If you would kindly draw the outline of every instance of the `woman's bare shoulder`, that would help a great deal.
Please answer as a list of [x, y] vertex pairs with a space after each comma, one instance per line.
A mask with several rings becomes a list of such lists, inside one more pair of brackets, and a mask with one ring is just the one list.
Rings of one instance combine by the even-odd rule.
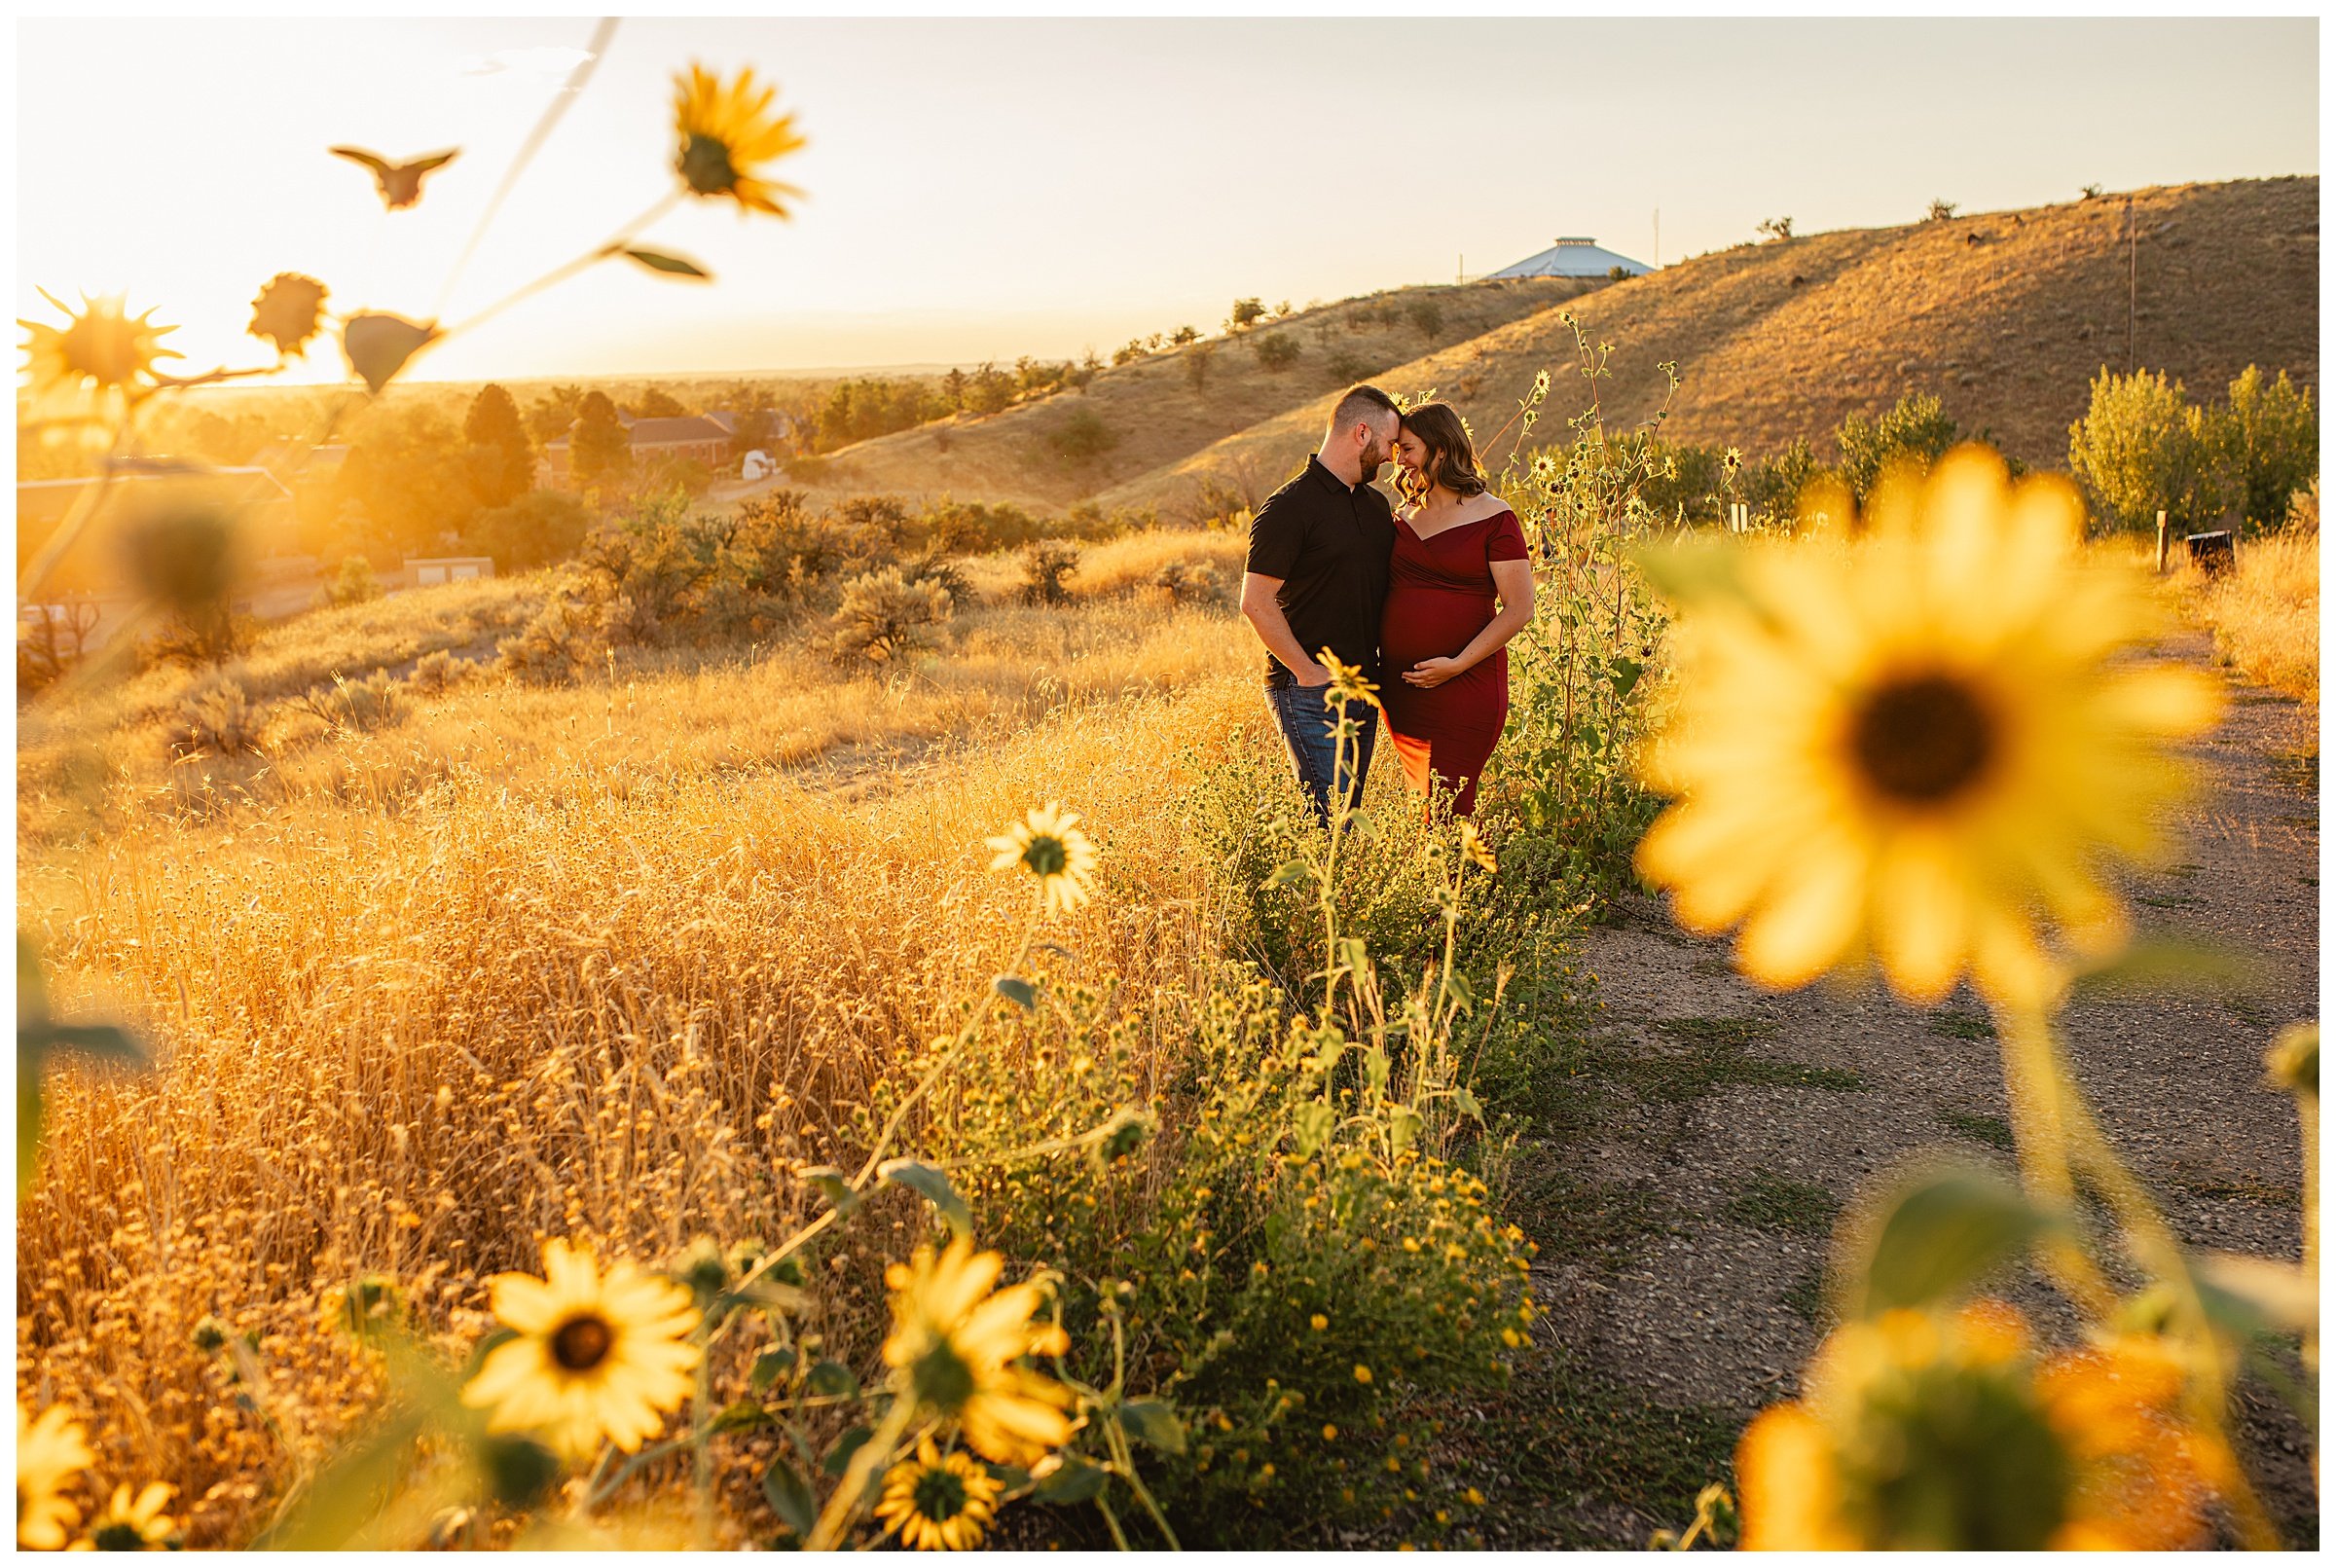
[[1509, 503], [1496, 492], [1488, 490], [1472, 499], [1470, 513], [1465, 521], [1472, 522], [1483, 521], [1513, 510]]

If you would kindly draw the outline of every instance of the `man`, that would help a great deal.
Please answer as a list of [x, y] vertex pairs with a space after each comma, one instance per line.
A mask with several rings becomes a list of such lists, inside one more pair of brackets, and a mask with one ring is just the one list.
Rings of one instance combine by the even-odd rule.
[[1356, 385], [1338, 400], [1320, 449], [1302, 471], [1270, 496], [1253, 520], [1240, 607], [1267, 651], [1266, 697], [1317, 819], [1328, 824], [1332, 789], [1340, 786], [1349, 807], [1359, 801], [1377, 731], [1378, 711], [1369, 704], [1347, 702], [1347, 714], [1361, 725], [1336, 780], [1338, 709], [1324, 700], [1331, 675], [1319, 657], [1325, 651], [1379, 679], [1379, 630], [1396, 532], [1390, 503], [1371, 484], [1393, 453], [1401, 419], [1395, 401], [1373, 386]]

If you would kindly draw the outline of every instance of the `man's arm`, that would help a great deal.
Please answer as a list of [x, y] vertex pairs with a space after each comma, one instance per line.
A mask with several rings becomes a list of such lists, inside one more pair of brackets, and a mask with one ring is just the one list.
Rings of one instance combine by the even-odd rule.
[[1302, 687], [1319, 687], [1329, 683], [1330, 674], [1299, 645], [1277, 600], [1284, 579], [1250, 571], [1244, 574], [1240, 608], [1268, 651], [1286, 666]]

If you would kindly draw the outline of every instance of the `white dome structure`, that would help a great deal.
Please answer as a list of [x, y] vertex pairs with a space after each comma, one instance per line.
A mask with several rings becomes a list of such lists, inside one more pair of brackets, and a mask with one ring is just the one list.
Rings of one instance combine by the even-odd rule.
[[1550, 249], [1485, 275], [1492, 279], [1550, 276], [1566, 277], [1609, 277], [1618, 266], [1629, 276], [1644, 275], [1654, 269], [1599, 246], [1588, 237], [1560, 237]]

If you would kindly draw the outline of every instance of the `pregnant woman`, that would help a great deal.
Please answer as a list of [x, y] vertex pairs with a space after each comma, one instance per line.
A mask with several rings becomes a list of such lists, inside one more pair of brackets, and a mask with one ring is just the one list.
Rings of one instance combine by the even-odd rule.
[[1399, 513], [1381, 631], [1384, 680], [1382, 699], [1390, 734], [1410, 786], [1435, 800], [1434, 790], [1447, 791], [1454, 815], [1472, 814], [1481, 774], [1506, 722], [1509, 701], [1505, 644], [1532, 619], [1534, 585], [1526, 542], [1516, 515], [1488, 490], [1464, 424], [1451, 405], [1433, 401], [1405, 414], [1397, 441], [1398, 486], [1408, 504]]

